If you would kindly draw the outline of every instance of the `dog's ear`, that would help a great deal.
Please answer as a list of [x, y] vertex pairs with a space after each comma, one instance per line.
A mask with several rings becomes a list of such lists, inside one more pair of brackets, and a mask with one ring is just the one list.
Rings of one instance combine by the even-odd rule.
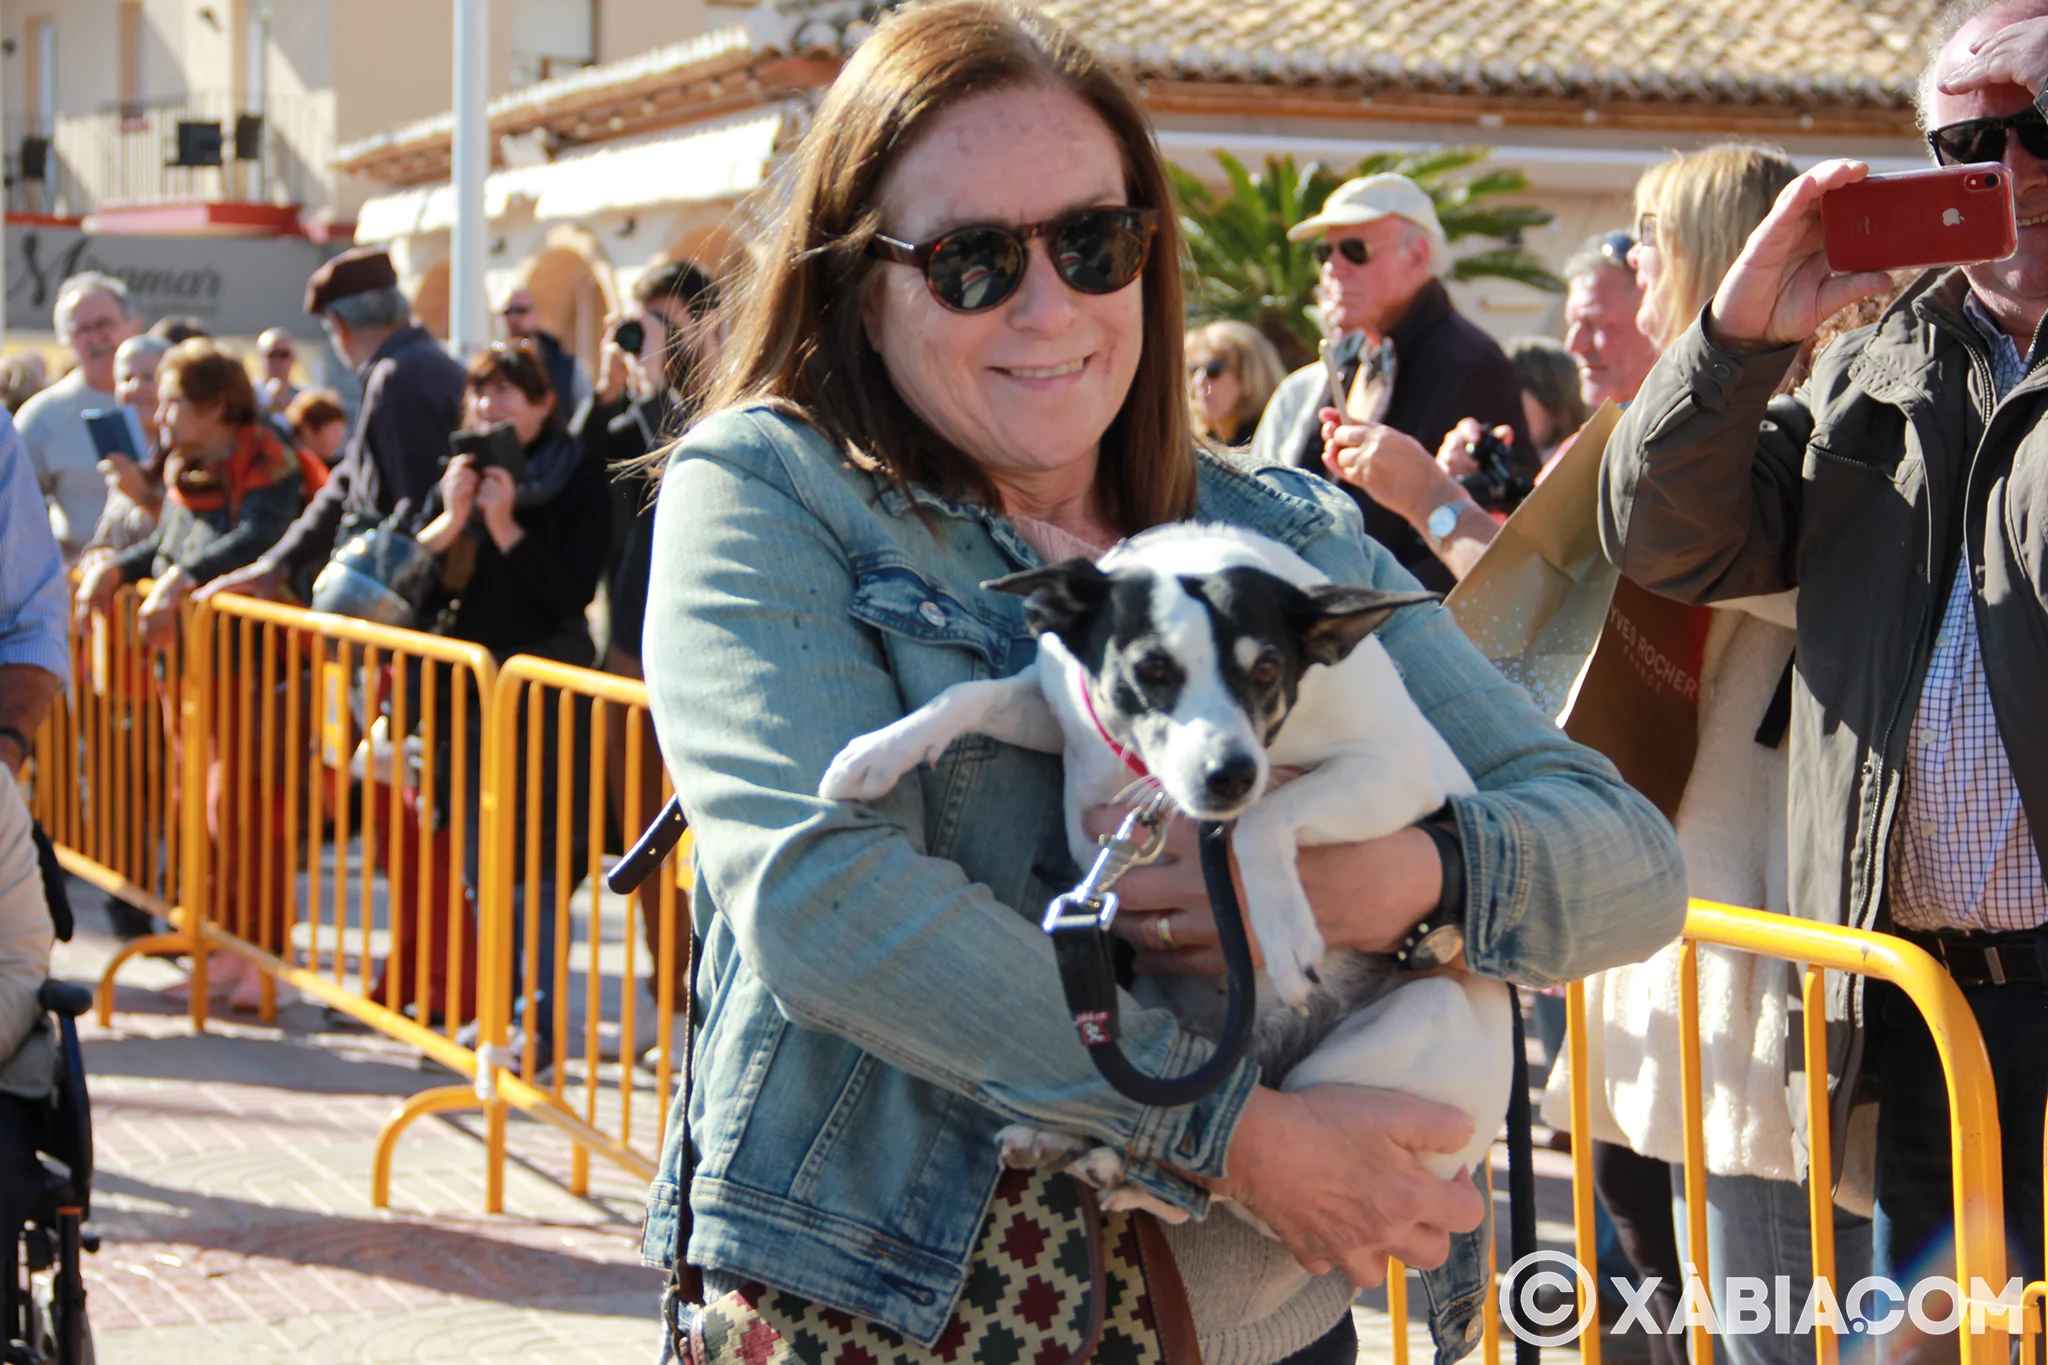
[[1422, 591], [1392, 591], [1337, 584], [1307, 586], [1301, 590], [1309, 605], [1301, 624], [1302, 636], [1310, 660], [1328, 665], [1339, 663], [1369, 634], [1380, 627], [1395, 611], [1413, 604], [1438, 600], [1438, 594]]
[[1035, 569], [1023, 571], [982, 583], [983, 589], [1025, 596], [1024, 616], [1034, 635], [1050, 633], [1063, 637], [1104, 602], [1111, 580], [1091, 561], [1080, 556]]

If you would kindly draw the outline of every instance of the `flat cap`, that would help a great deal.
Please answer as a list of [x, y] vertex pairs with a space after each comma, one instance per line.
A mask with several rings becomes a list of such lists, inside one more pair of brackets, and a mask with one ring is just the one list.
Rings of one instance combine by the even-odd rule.
[[342, 252], [324, 263], [310, 276], [306, 287], [304, 307], [308, 315], [324, 314], [336, 301], [372, 291], [397, 287], [398, 277], [387, 252], [380, 247], [359, 247]]

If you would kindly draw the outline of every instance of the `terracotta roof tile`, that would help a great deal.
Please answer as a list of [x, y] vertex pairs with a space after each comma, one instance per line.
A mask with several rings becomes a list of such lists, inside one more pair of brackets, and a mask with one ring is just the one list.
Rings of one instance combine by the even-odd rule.
[[1271, 0], [1245, 5], [1226, 0], [1041, 0], [1042, 8], [1144, 76], [1177, 80], [1390, 85], [1434, 93], [1725, 102], [1789, 101], [1897, 107], [1908, 103], [1941, 5], [1938, 0], [1525, 0]]

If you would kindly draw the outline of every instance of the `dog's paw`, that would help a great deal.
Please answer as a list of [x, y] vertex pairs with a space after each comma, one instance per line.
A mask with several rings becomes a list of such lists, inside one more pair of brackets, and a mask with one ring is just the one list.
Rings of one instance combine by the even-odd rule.
[[1000, 1129], [996, 1135], [1001, 1159], [1005, 1166], [1015, 1169], [1033, 1169], [1063, 1164], [1086, 1145], [1086, 1140], [1078, 1136], [1025, 1124], [1013, 1124]]
[[1327, 950], [1324, 940], [1310, 920], [1304, 929], [1296, 928], [1261, 937], [1268, 976], [1276, 992], [1285, 1003], [1299, 1013], [1306, 1013], [1308, 1000], [1320, 981], [1317, 966]]
[[1177, 1225], [1188, 1221], [1190, 1215], [1184, 1210], [1163, 1201], [1134, 1185], [1126, 1184], [1105, 1196], [1101, 1207], [1110, 1212], [1135, 1211], [1149, 1212], [1163, 1222]]
[[1125, 1164], [1121, 1155], [1116, 1149], [1104, 1146], [1095, 1146], [1073, 1161], [1070, 1168], [1074, 1174], [1096, 1188], [1107, 1191], [1119, 1189], [1125, 1185]]
[[855, 738], [832, 760], [819, 784], [818, 795], [829, 800], [872, 801], [885, 797], [905, 774], [920, 763], [935, 760], [943, 746], [928, 754], [910, 737], [885, 730]]

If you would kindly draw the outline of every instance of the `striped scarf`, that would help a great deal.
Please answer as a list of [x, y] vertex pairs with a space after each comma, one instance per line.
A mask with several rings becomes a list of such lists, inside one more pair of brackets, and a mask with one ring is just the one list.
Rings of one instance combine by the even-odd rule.
[[174, 450], [165, 464], [166, 495], [174, 502], [194, 513], [211, 513], [226, 510], [231, 520], [238, 516], [242, 501], [249, 492], [274, 485], [299, 472], [298, 458], [263, 424], [243, 425], [234, 451], [224, 460], [201, 464]]

